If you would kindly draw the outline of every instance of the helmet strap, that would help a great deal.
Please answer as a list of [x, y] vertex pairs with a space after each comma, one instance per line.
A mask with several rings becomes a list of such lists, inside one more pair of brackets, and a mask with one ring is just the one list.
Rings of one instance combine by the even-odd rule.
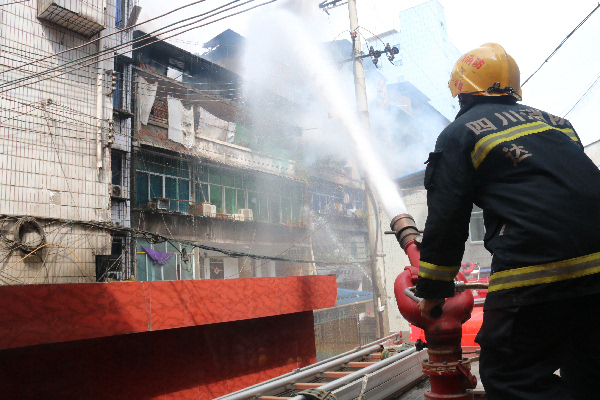
[[499, 82], [496, 82], [486, 90], [467, 93], [466, 94], [486, 93], [490, 94], [495, 93], [499, 94], [512, 95], [520, 101], [522, 100], [522, 97], [516, 93], [515, 89], [511, 87], [506, 86], [508, 87], [501, 88]]

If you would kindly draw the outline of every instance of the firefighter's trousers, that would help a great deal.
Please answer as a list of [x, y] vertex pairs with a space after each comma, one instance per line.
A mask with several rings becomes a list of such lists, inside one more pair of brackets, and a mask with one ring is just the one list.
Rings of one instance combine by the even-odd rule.
[[483, 325], [475, 341], [481, 345], [480, 374], [487, 395], [490, 400], [585, 399], [599, 398], [600, 372], [600, 294], [568, 298], [570, 299], [517, 307], [488, 310], [484, 311]]

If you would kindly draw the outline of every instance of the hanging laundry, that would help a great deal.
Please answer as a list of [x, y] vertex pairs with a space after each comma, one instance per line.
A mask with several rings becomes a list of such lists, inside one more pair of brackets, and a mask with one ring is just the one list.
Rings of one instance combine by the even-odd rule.
[[139, 117], [138, 121], [145, 125], [147, 125], [150, 113], [155, 100], [157, 91], [158, 83], [152, 84], [148, 83], [143, 77], [138, 75], [136, 78], [137, 88], [137, 99], [138, 113]]
[[157, 266], [163, 266], [168, 263], [173, 256], [173, 253], [168, 253], [162, 252], [148, 248], [144, 246], [141, 246], [142, 248], [146, 253], [152, 260], [154, 265]]
[[184, 145], [187, 149], [193, 147], [195, 141], [193, 108], [191, 106], [189, 110], [184, 107], [179, 99], [168, 96], [168, 108], [169, 116], [168, 120], [169, 124], [168, 133], [168, 138], [171, 140]]
[[232, 122], [228, 123], [228, 128], [226, 132], [226, 142], [229, 143], [234, 143], [236, 126], [236, 123], [230, 123]]
[[203, 136], [222, 141], [225, 141], [229, 143], [233, 143], [235, 138], [236, 123], [234, 123], [225, 121], [213, 115], [204, 109], [199, 107], [199, 121], [198, 125], [199, 133]]
[[343, 198], [342, 202], [345, 204], [349, 204], [350, 202], [350, 197], [348, 193], [343, 193]]

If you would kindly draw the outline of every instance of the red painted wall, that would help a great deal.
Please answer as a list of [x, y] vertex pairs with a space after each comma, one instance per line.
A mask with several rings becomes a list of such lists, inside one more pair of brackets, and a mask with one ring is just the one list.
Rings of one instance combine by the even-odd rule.
[[335, 277], [307, 276], [301, 277], [193, 281], [107, 283], [66, 285], [41, 285], [0, 287], [0, 357], [0, 399], [211, 399], [243, 388], [315, 362], [314, 328], [312, 310], [335, 305], [336, 289]]
[[82, 399], [90, 400], [127, 399], [212, 399], [316, 362], [312, 311], [299, 313], [200, 326], [50, 344], [23, 347], [0, 352], [0, 399]]

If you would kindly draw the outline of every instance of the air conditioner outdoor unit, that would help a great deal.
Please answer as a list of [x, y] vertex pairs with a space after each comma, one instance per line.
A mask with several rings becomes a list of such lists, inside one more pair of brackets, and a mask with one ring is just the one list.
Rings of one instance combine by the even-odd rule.
[[243, 220], [248, 221], [253, 221], [253, 213], [252, 209], [241, 209], [240, 208], [239, 213], [243, 215]]
[[170, 202], [168, 201], [170, 200], [157, 198], [156, 201], [156, 208], [159, 210], [169, 210], [170, 208]]
[[232, 214], [231, 216], [234, 221], [244, 221], [245, 219], [244, 214], [239, 213], [237, 214]]
[[126, 194], [125, 187], [120, 185], [111, 185], [111, 196], [112, 198], [121, 199], [126, 199]]
[[216, 206], [209, 203], [203, 203], [202, 206], [202, 216], [215, 218], [216, 216]]

